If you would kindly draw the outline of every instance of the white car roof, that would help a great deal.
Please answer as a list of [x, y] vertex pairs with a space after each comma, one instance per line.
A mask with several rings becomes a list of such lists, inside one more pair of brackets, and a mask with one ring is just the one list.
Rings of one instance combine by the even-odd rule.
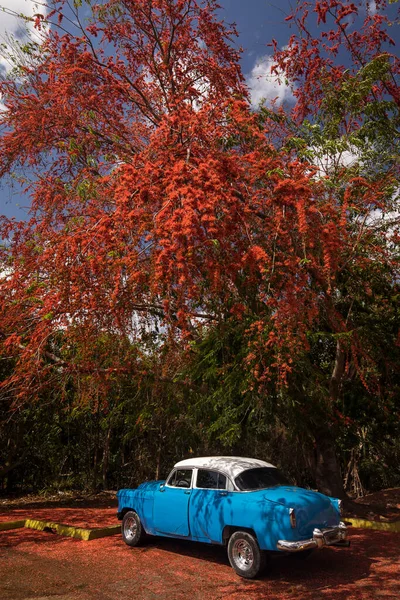
[[192, 467], [197, 468], [215, 469], [223, 472], [227, 475], [234, 479], [244, 471], [253, 468], [265, 467], [276, 468], [275, 466], [267, 462], [258, 459], [242, 457], [230, 457], [213, 456], [209, 457], [201, 457], [185, 459], [179, 462], [174, 465], [175, 468], [188, 468]]

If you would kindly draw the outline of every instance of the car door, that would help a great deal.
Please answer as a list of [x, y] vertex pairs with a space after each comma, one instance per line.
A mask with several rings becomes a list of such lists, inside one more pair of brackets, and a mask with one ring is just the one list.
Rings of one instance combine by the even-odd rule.
[[192, 469], [175, 469], [169, 477], [165, 485], [160, 485], [154, 496], [153, 517], [155, 530], [160, 533], [179, 536], [189, 536], [189, 529], [188, 512], [190, 496], [192, 491]]
[[232, 492], [229, 490], [232, 485], [224, 474], [216, 470], [202, 469], [198, 469], [195, 484], [192, 491], [189, 516], [191, 536], [203, 541], [222, 543], [222, 532], [226, 524], [230, 524], [231, 520], [232, 506]]

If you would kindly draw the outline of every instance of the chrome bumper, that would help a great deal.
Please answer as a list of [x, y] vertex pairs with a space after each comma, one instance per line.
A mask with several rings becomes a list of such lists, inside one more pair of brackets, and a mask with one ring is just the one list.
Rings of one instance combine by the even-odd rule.
[[338, 544], [345, 541], [347, 536], [347, 526], [342, 522], [340, 522], [338, 527], [325, 529], [321, 529], [315, 528], [313, 532], [313, 537], [310, 539], [298, 541], [279, 540], [277, 543], [278, 550], [282, 550], [288, 552], [299, 552], [310, 549], [321, 548], [324, 546]]

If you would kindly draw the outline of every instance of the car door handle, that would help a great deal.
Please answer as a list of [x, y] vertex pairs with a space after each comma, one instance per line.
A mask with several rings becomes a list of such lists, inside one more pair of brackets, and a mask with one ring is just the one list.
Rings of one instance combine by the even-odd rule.
[[220, 493], [219, 491], [219, 496], [227, 496], [227, 492], [225, 491], [221, 491]]
[[190, 491], [188, 490], [187, 489], [184, 493], [184, 494], [189, 495], [190, 495]]

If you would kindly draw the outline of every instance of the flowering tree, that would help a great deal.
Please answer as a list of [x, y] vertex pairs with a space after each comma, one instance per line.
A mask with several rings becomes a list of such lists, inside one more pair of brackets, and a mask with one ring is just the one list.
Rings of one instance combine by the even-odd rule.
[[[48, 343], [55, 331], [63, 331], [63, 352], [74, 347], [76, 335], [85, 348], [74, 360], [75, 367], [92, 369], [93, 338], [103, 331], [116, 332], [124, 339], [139, 337], [144, 315], [162, 320], [167, 329], [180, 337], [190, 336], [197, 324], [215, 320], [227, 310], [239, 313], [245, 309], [248, 285], [259, 286], [258, 299], [268, 315], [283, 307], [268, 344], [285, 347], [293, 343], [291, 306], [297, 311], [309, 300], [306, 288], [307, 273], [298, 270], [298, 240], [290, 239], [294, 221], [307, 230], [306, 213], [314, 220], [307, 168], [274, 150], [257, 117], [250, 112], [236, 53], [227, 43], [228, 31], [213, 17], [214, 2], [173, 1], [145, 2], [111, 2], [93, 6], [91, 23], [75, 35], [50, 27], [35, 68], [21, 67], [20, 75], [1, 84], [5, 110], [2, 114], [1, 170], [4, 174], [27, 164], [32, 175], [28, 188], [32, 197], [32, 220], [27, 224], [3, 223], [3, 236], [11, 236], [11, 244], [4, 249], [3, 262], [11, 261], [10, 269], [1, 282], [4, 298], [1, 330], [6, 347], [19, 356], [15, 373], [25, 388], [30, 376], [36, 378], [44, 356], [66, 369], [69, 358], [50, 352]], [[104, 371], [114, 372], [131, 361], [118, 351], [114, 359], [107, 353]], [[47, 19], [55, 18], [63, 28], [63, 3], [55, 3]], [[283, 353], [277, 364], [283, 379], [287, 365]], [[262, 319], [254, 325], [254, 331], [264, 328]], [[285, 263], [284, 276], [276, 267]], [[293, 289], [293, 273], [300, 279]], [[275, 298], [269, 291], [278, 286]]]
[[[386, 191], [392, 172], [372, 179], [361, 173], [345, 178], [341, 193], [305, 155], [306, 147], [281, 125], [283, 116], [270, 112], [252, 113], [237, 56], [228, 39], [236, 33], [217, 20], [215, 0], [112, 0], [82, 5], [91, 15], [84, 23], [78, 1], [72, 15], [64, 0], [50, 1], [47, 16], [36, 15], [36, 27], [46, 26], [44, 42], [36, 48], [29, 47], [30, 62], [0, 84], [4, 109], [1, 114], [0, 173], [4, 176], [25, 168], [29, 178], [25, 185], [32, 198], [32, 216], [28, 224], [2, 220], [1, 233], [8, 242], [2, 249], [0, 332], [3, 351], [15, 359], [15, 370], [3, 384], [18, 404], [54, 380], [59, 386], [72, 377], [80, 377], [82, 395], [105, 395], [118, 374], [141, 377], [146, 369], [146, 340], [158, 327], [161, 340], [187, 347], [205, 332], [228, 320], [246, 321], [244, 366], [257, 387], [289, 385], [296, 359], [310, 346], [309, 332], [323, 320], [331, 333], [338, 336], [338, 361], [330, 381], [330, 397], [334, 400], [349, 354], [357, 367], [365, 351], [358, 335], [352, 335], [351, 309], [338, 307], [338, 282], [349, 265], [364, 272], [379, 260], [393, 274], [394, 262], [387, 243], [372, 243], [363, 251], [370, 211], [386, 209], [390, 196]], [[319, 112], [324, 95], [316, 90], [308, 107], [304, 104], [322, 66], [307, 35], [303, 43], [293, 38], [287, 50], [277, 54], [277, 64], [299, 88], [295, 119]], [[341, 495], [337, 466], [333, 465], [334, 481], [329, 491]], [[364, 225], [354, 228], [355, 213]], [[324, 453], [331, 457], [332, 445]]]
[[[307, 393], [318, 396], [308, 417], [319, 428], [317, 450], [320, 471], [338, 472], [333, 451], [332, 437], [338, 423], [349, 425], [343, 394], [357, 379], [362, 382], [370, 398], [385, 411], [399, 411], [393, 377], [398, 369], [399, 316], [397, 299], [399, 278], [399, 139], [400, 100], [399, 85], [400, 61], [393, 51], [396, 23], [394, 7], [391, 12], [386, 2], [356, 3], [329, 0], [315, 3], [307, 2], [299, 3], [287, 20], [295, 24], [296, 32], [282, 51], [275, 46], [276, 66], [291, 82], [296, 100], [291, 123], [292, 136], [291, 143], [302, 159], [318, 167], [318, 175], [324, 182], [333, 212], [341, 210], [341, 238], [331, 238], [330, 243], [337, 246], [330, 282], [319, 298], [321, 309], [311, 339], [311, 368], [317, 371], [310, 378], [315, 388]], [[315, 404], [323, 409], [319, 419], [315, 418]], [[367, 409], [358, 406], [360, 415]], [[336, 488], [341, 485], [337, 474]], [[319, 445], [326, 451], [319, 454]], [[326, 400], [321, 403], [321, 391]]]

